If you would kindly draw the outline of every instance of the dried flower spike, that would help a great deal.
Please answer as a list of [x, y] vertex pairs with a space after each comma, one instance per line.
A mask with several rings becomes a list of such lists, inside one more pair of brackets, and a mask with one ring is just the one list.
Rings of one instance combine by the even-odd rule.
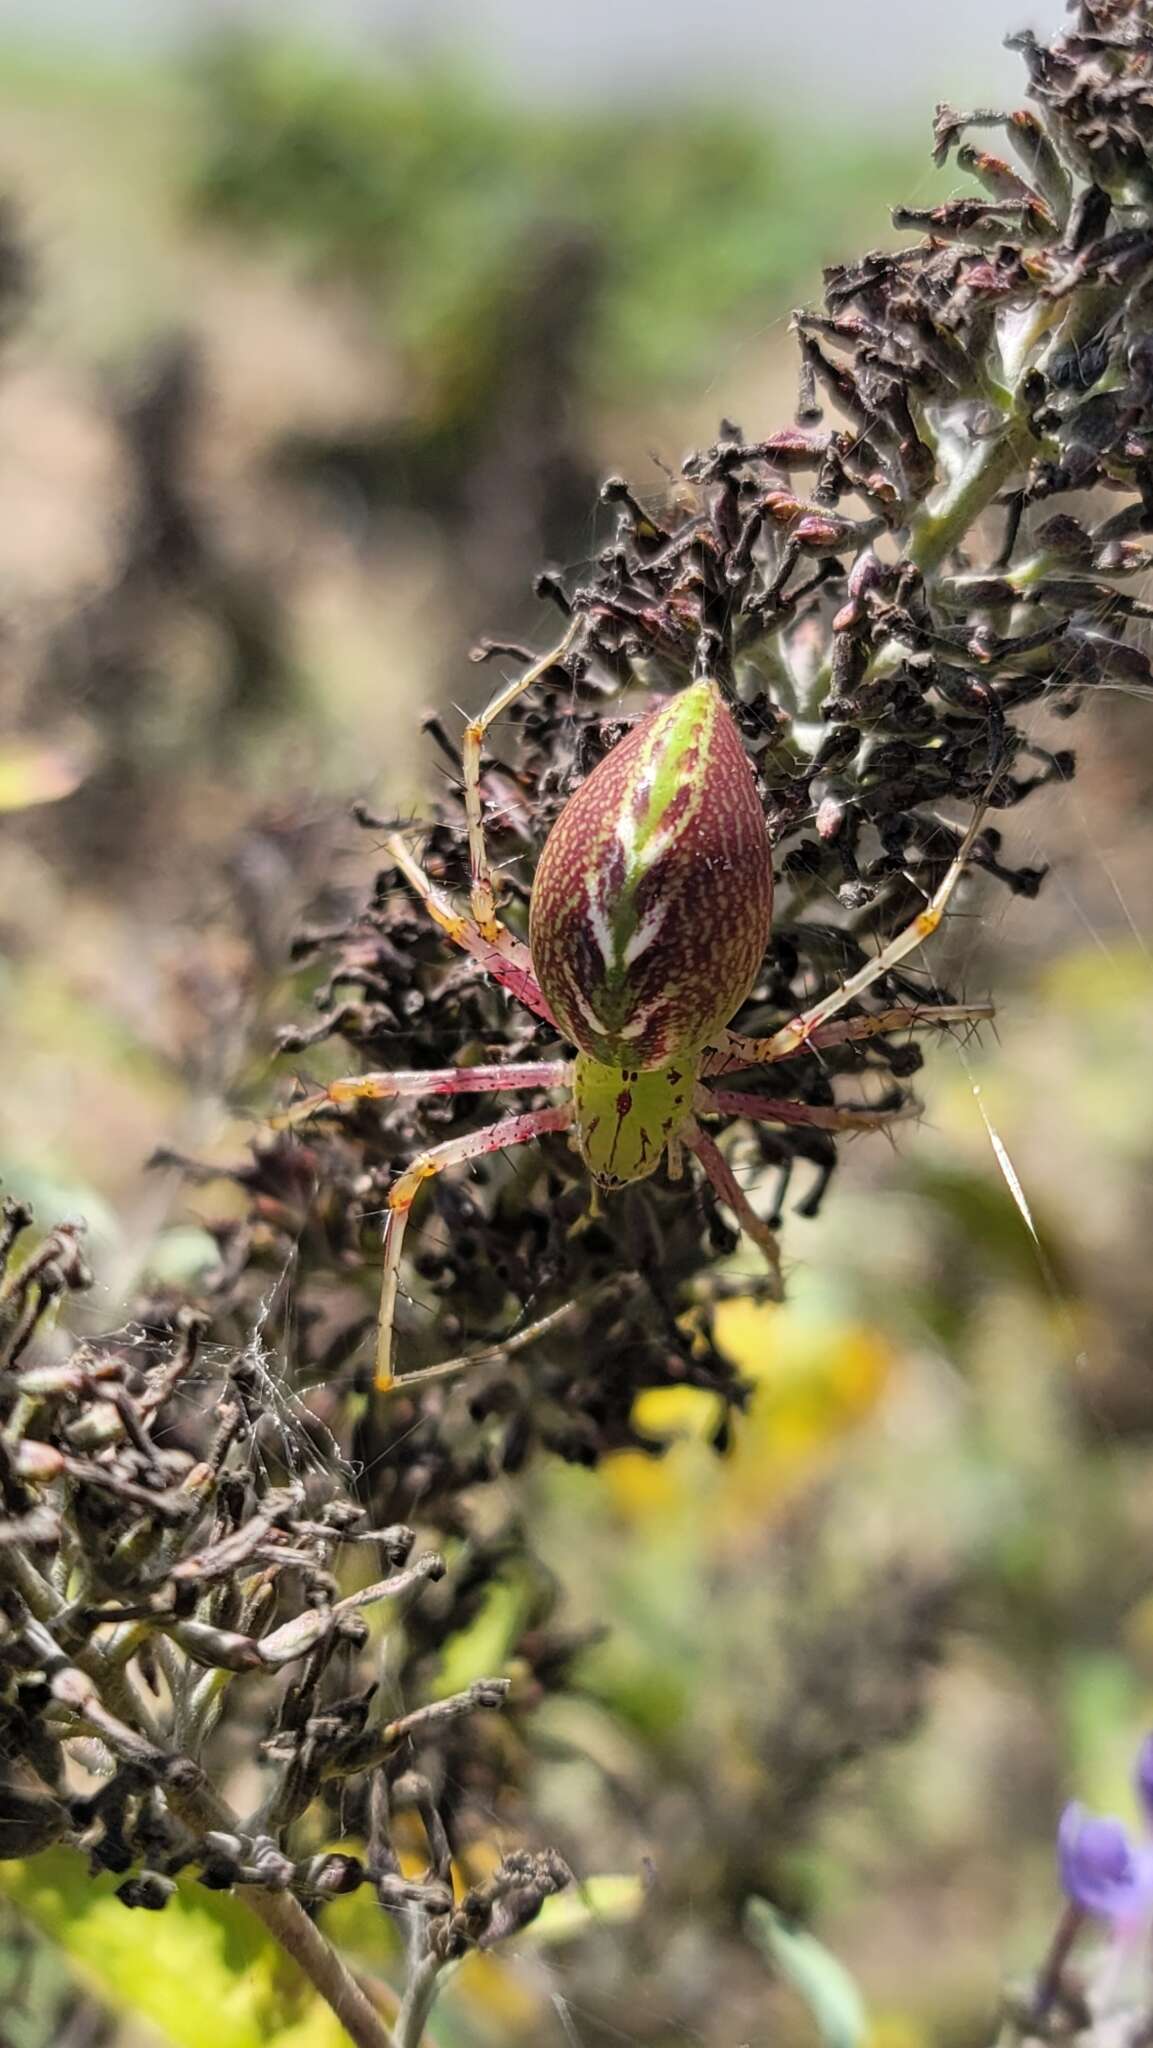
[[[978, 183], [902, 242], [827, 270], [823, 304], [796, 317], [802, 368], [796, 421], [721, 425], [715, 444], [692, 454], [663, 505], [614, 476], [604, 488], [605, 542], [582, 577], [550, 570], [536, 588], [564, 616], [558, 644], [538, 659], [505, 637], [477, 650], [509, 676], [465, 733], [462, 784], [437, 798], [420, 863], [396, 841], [371, 901], [345, 927], [301, 939], [331, 956], [317, 1019], [284, 1035], [294, 1051], [338, 1035], [363, 1073], [288, 1113], [305, 1142], [263, 1136], [236, 1175], [252, 1201], [246, 1221], [220, 1225], [234, 1300], [256, 1309], [269, 1263], [290, 1258], [311, 1319], [272, 1316], [308, 1382], [326, 1381], [334, 1408], [364, 1381], [365, 1299], [347, 1287], [336, 1331], [321, 1247], [375, 1279], [381, 1207], [394, 1192], [396, 1252], [408, 1198], [428, 1179], [403, 1267], [421, 1312], [398, 1317], [404, 1367], [474, 1349], [495, 1365], [476, 1401], [500, 1387], [500, 1422], [462, 1431], [466, 1404], [423, 1403], [420, 1451], [377, 1414], [364, 1426], [407, 1514], [409, 1468], [446, 1495], [471, 1457], [522, 1462], [535, 1443], [581, 1460], [652, 1445], [634, 1420], [639, 1392], [687, 1380], [739, 1405], [741, 1381], [710, 1337], [709, 1306], [727, 1283], [715, 1266], [748, 1216], [719, 1187], [741, 1174], [767, 1235], [795, 1190], [797, 1212], [815, 1214], [837, 1165], [838, 1116], [867, 1101], [874, 1113], [908, 1109], [919, 1044], [876, 1020], [901, 1009], [957, 1016], [954, 994], [892, 966], [882, 985], [867, 981], [869, 963], [936, 899], [978, 804], [1003, 814], [1076, 767], [1072, 750], [1043, 743], [1034, 712], [1068, 718], [1101, 686], [1150, 687], [1143, 604], [1122, 583], [1148, 568], [1153, 479], [1148, 0], [1083, 0], [1063, 35], [1023, 42], [1032, 106], [939, 111], [936, 148]], [[645, 1103], [624, 1187], [591, 1207], [570, 1066], [558, 1044], [557, 1011], [575, 1034], [577, 1007], [543, 964], [550, 938], [530, 929], [530, 894], [552, 828], [631, 720], [713, 676], [752, 765], [774, 859], [773, 925], [752, 990], [724, 1028], [782, 1058], [781, 1077], [757, 1076], [705, 1140], [724, 1154], [714, 1172], [646, 1170], [679, 1101]], [[1024, 898], [1036, 894], [1044, 870], [1012, 864], [991, 821], [969, 848], [976, 865]], [[471, 1169], [498, 1146], [539, 1135], [542, 1145], [508, 1177]], [[605, 1082], [600, 1114], [611, 1122], [625, 1065], [570, 1040]], [[522, 1089], [520, 1110], [484, 1127], [483, 1095], [494, 1087]], [[793, 1020], [817, 1011], [829, 1028], [790, 1038]], [[720, 1086], [735, 1070], [698, 1076], [717, 1112]], [[446, 973], [445, 936], [466, 955]]]
[[[839, 1023], [835, 1021], [935, 931], [971, 852], [980, 822], [979, 811], [930, 905], [839, 988], [765, 1038], [743, 1038], [725, 1026], [756, 980], [769, 934], [773, 889], [771, 842], [739, 735], [715, 681], [695, 682], [641, 722], [606, 758], [564, 807], [542, 854], [533, 891], [527, 949], [499, 920], [483, 826], [471, 838], [473, 916], [465, 918], [441, 895], [396, 835], [389, 849], [442, 931], [579, 1048], [577, 1059], [362, 1076], [338, 1082], [292, 1112], [297, 1122], [334, 1103], [508, 1090], [561, 1092], [564, 1101], [515, 1115], [421, 1153], [388, 1189], [375, 1383], [381, 1391], [418, 1375], [394, 1376], [392, 1335], [405, 1224], [421, 1185], [450, 1166], [554, 1132], [570, 1131], [597, 1185], [607, 1192], [652, 1175], [666, 1156], [675, 1174], [687, 1149], [766, 1258], [774, 1286], [779, 1289], [778, 1245], [699, 1119], [729, 1114], [828, 1131], [877, 1128], [895, 1112], [774, 1099], [713, 1086], [724, 1075], [769, 1067], [806, 1049], [987, 1013], [986, 1006], [901, 1007]], [[488, 708], [480, 729], [511, 702], [508, 688]], [[560, 656], [560, 650], [522, 678], [522, 689]], [[466, 789], [479, 757], [475, 747], [465, 751]], [[469, 808], [480, 819], [479, 794]]]

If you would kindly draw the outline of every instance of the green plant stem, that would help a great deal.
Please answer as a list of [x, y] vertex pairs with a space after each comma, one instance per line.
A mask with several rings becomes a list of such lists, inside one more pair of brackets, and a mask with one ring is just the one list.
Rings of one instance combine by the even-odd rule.
[[1020, 394], [1037, 349], [1059, 322], [1059, 339], [1071, 331], [1079, 310], [1076, 300], [1063, 311], [1056, 301], [1044, 301], [1036, 309], [1014, 346], [1013, 396], [1006, 405], [999, 430], [987, 440], [946, 491], [934, 511], [921, 510], [910, 524], [909, 556], [926, 577], [930, 577], [977, 520], [1015, 469], [1026, 468], [1038, 445], [1022, 407]]
[[1027, 461], [1031, 438], [1023, 422], [1010, 416], [999, 433], [991, 436], [946, 492], [936, 511], [920, 513], [911, 524], [908, 555], [925, 576], [931, 576], [980, 515], [1011, 475]]

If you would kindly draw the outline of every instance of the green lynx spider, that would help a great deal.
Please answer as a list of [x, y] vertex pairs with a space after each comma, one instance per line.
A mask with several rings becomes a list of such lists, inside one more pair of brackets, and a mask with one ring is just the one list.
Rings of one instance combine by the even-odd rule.
[[[548, 1091], [560, 1099], [451, 1138], [418, 1154], [387, 1194], [375, 1384], [382, 1390], [453, 1371], [510, 1344], [401, 1376], [393, 1373], [393, 1329], [407, 1216], [424, 1181], [452, 1167], [550, 1132], [569, 1131], [596, 1185], [606, 1191], [652, 1174], [663, 1156], [678, 1175], [687, 1149], [763, 1256], [780, 1295], [777, 1239], [753, 1207], [702, 1119], [725, 1115], [840, 1132], [878, 1128], [893, 1121], [893, 1113], [777, 1100], [716, 1086], [726, 1075], [774, 1065], [804, 1048], [827, 1047], [922, 1025], [990, 1016], [984, 1005], [915, 1006], [839, 1018], [844, 1010], [935, 933], [973, 849], [982, 813], [975, 815], [937, 892], [912, 922], [841, 986], [763, 1039], [742, 1038], [725, 1028], [755, 983], [770, 933], [772, 849], [751, 769], [720, 691], [710, 680], [691, 684], [637, 724], [570, 798], [548, 837], [534, 880], [528, 946], [501, 921], [485, 835], [480, 767], [486, 735], [517, 698], [567, 655], [581, 628], [575, 621], [557, 647], [499, 690], [465, 732], [462, 753], [471, 868], [470, 915], [466, 916], [429, 880], [402, 835], [390, 836], [387, 852], [441, 931], [507, 990], [577, 1047], [576, 1058], [360, 1075], [338, 1081], [293, 1107], [284, 1122], [302, 1122], [326, 1106], [440, 1094]], [[514, 1350], [552, 1324], [555, 1312], [510, 1341]]]

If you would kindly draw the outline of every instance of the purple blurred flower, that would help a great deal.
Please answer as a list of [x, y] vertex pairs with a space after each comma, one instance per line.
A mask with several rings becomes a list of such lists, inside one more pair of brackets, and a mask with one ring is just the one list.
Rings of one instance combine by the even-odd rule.
[[1147, 1822], [1153, 1828], [1153, 1732], [1145, 1738], [1138, 1753], [1135, 1771], [1135, 1782]]
[[[1067, 1896], [1076, 1907], [1110, 1923], [1116, 1932], [1132, 1927], [1153, 1910], [1153, 1848], [1133, 1843], [1125, 1826], [1115, 1818], [1095, 1816], [1077, 1803], [1065, 1808], [1059, 1825], [1057, 1843], [1060, 1877]], [[1148, 1760], [1153, 1771], [1153, 1752]]]

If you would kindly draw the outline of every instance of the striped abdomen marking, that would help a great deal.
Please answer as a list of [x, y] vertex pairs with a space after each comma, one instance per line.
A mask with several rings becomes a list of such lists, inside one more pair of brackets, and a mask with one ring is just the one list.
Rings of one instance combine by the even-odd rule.
[[772, 858], [765, 820], [739, 734], [715, 684], [692, 685], [642, 720], [606, 757], [567, 803], [546, 842], [535, 877], [529, 940], [534, 966], [549, 1005], [572, 1043], [607, 1067], [646, 1072], [698, 1048], [733, 1015], [752, 987], [767, 945], [772, 909]]

